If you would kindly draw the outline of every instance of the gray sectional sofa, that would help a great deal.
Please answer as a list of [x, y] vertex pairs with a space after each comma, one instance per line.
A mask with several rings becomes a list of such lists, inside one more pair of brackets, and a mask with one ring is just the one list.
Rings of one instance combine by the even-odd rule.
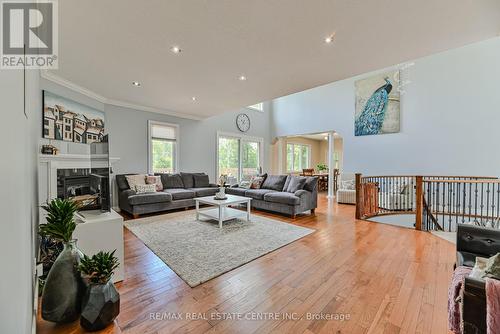
[[[191, 207], [195, 205], [194, 197], [213, 196], [218, 190], [217, 185], [208, 183], [208, 177], [203, 173], [181, 173], [179, 174], [159, 174], [163, 185], [163, 191], [151, 193], [138, 194], [130, 188], [126, 178], [126, 174], [116, 175], [119, 205], [120, 209], [132, 215], [136, 218], [140, 215], [175, 209]], [[317, 177], [303, 177], [284, 175], [266, 175], [260, 189], [248, 189], [236, 187], [228, 188], [225, 193], [252, 198], [252, 208], [260, 209], [295, 216], [295, 215], [309, 210], [313, 213], [317, 205]]]
[[317, 177], [308, 177], [285, 175], [263, 175], [265, 178], [260, 189], [249, 189], [237, 187], [227, 188], [226, 193], [240, 196], [251, 197], [252, 208], [260, 209], [289, 215], [294, 218], [296, 214], [308, 211], [314, 212], [317, 205]]
[[208, 183], [208, 177], [203, 173], [181, 173], [179, 174], [158, 174], [161, 178], [164, 189], [160, 192], [140, 194], [136, 194], [136, 192], [130, 189], [126, 176], [131, 174], [116, 175], [116, 179], [118, 190], [118, 199], [120, 209], [132, 215], [136, 218], [142, 214], [153, 213], [168, 210], [191, 207], [195, 205], [194, 197], [199, 197], [215, 195], [218, 190], [217, 185]]

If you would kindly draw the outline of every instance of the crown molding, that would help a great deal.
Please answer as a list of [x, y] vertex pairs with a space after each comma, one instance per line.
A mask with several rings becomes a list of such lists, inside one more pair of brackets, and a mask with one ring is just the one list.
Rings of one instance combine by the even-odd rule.
[[41, 70], [40, 74], [42, 78], [64, 87], [95, 100], [106, 105], [110, 105], [132, 109], [140, 111], [150, 112], [181, 118], [195, 120], [202, 120], [206, 118], [195, 115], [180, 113], [164, 109], [141, 105], [119, 100], [110, 99], [103, 96], [52, 73], [46, 70]]

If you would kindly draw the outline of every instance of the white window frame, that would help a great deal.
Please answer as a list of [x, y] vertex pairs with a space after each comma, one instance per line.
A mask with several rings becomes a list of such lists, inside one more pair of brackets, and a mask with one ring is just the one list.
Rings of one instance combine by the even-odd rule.
[[239, 168], [238, 182], [241, 182], [242, 172], [243, 168], [242, 167], [242, 149], [241, 140], [245, 141], [258, 142], [259, 144], [259, 165], [263, 170], [264, 162], [264, 139], [261, 137], [256, 137], [239, 134], [235, 133], [225, 132], [218, 131], [216, 135], [216, 171], [215, 180], [218, 182], [220, 174], [219, 167], [219, 139], [220, 137], [237, 139], [240, 140], [239, 151], [239, 163], [238, 170]]
[[[300, 146], [304, 146], [307, 147], [308, 151], [308, 168], [311, 168], [312, 162], [312, 156], [311, 158], [312, 152], [312, 146], [309, 144], [302, 143], [296, 142], [286, 142], [285, 151], [285, 161], [287, 173], [293, 173], [302, 172], [302, 170], [298, 171], [292, 170], [291, 171], [288, 165], [288, 155], [287, 157], [288, 151], [288, 145]], [[294, 163], [293, 158], [293, 154], [292, 156], [292, 169], [293, 167]]]
[[164, 122], [151, 120], [148, 120], [148, 135], [147, 139], [148, 151], [148, 173], [153, 173], [152, 148], [152, 143], [151, 130], [153, 125], [157, 125], [169, 127], [175, 127], [176, 138], [174, 146], [174, 173], [177, 173], [179, 169], [179, 158], [180, 136], [180, 128], [178, 124]]

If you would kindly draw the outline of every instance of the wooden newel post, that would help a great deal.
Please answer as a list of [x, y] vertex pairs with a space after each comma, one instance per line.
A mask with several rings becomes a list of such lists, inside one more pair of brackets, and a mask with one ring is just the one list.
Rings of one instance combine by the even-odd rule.
[[416, 217], [415, 226], [416, 230], [422, 230], [423, 210], [423, 199], [424, 201], [423, 195], [424, 197], [423, 190], [423, 177], [421, 176], [416, 176]]
[[357, 219], [361, 219], [362, 215], [362, 210], [363, 202], [362, 198], [361, 179], [361, 173], [356, 173], [355, 176], [355, 180], [356, 200], [356, 205], [355, 218]]

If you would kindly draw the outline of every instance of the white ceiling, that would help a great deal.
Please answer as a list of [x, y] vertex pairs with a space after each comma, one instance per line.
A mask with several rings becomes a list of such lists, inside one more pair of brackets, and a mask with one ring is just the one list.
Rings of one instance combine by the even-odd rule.
[[[114, 0], [59, 0], [59, 70], [51, 71], [51, 74], [112, 100], [150, 107], [157, 111], [170, 110], [178, 113], [202, 118], [282, 96], [355, 75], [496, 36], [500, 31], [500, 0], [494, 0], [276, 0]], [[324, 37], [336, 31], [335, 42], [329, 45], [324, 43]], [[169, 50], [175, 44], [182, 48], [181, 54], [174, 54]], [[131, 81], [139, 81], [143, 85], [138, 88], [132, 86]], [[237, 80], [242, 73], [248, 77], [247, 81]]]

